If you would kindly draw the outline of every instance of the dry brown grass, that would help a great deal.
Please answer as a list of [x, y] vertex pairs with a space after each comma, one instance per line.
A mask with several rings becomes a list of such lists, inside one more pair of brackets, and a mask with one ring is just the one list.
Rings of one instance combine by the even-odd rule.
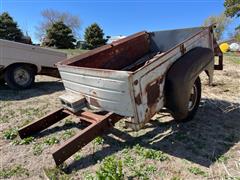
[[[212, 87], [207, 86], [207, 76], [201, 75], [203, 90], [203, 95], [200, 107], [193, 121], [182, 124], [177, 124], [168, 113], [160, 113], [154, 117], [151, 123], [147, 124], [145, 128], [138, 132], [133, 132], [129, 129], [124, 129], [124, 124], [121, 120], [110, 134], [89, 144], [79, 152], [68, 160], [64, 169], [65, 174], [56, 169], [52, 171], [65, 179], [71, 178], [76, 179], [83, 179], [87, 178], [89, 173], [93, 173], [99, 169], [100, 163], [103, 159], [112, 155], [121, 160], [123, 164], [123, 170], [126, 179], [145, 179], [143, 178], [155, 179], [239, 179], [240, 175], [240, 111], [239, 107], [240, 97], [240, 64], [234, 62], [237, 56], [234, 57], [234, 61], [231, 60], [232, 56], [231, 54], [225, 57], [224, 71], [215, 71], [214, 83]], [[27, 145], [14, 145], [18, 139], [12, 140], [8, 140], [4, 139], [4, 132], [11, 128], [17, 128], [37, 119], [52, 110], [61, 106], [58, 98], [64, 91], [62, 84], [58, 79], [42, 76], [38, 76], [36, 85], [32, 89], [18, 92], [10, 90], [7, 86], [0, 87], [0, 172], [1, 178], [3, 171], [10, 173], [12, 179], [45, 179], [44, 169], [54, 168], [54, 165], [51, 155], [51, 151], [58, 145], [58, 140], [61, 143], [67, 138], [71, 137], [81, 126], [72, 119], [64, 120], [51, 127], [34, 138], [34, 141]], [[18, 172], [11, 171], [16, 165], [27, 171], [20, 176]]]

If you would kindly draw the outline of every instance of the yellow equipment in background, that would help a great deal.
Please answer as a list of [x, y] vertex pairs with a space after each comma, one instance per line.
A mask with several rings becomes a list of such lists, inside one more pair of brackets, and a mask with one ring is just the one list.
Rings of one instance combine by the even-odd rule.
[[220, 46], [221, 51], [224, 53], [226, 53], [229, 49], [229, 44], [227, 43], [222, 43]]

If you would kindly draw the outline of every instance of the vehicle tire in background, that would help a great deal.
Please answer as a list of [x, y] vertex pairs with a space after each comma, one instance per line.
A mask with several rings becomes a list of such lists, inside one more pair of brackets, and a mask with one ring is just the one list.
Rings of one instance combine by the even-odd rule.
[[190, 95], [188, 107], [188, 114], [186, 118], [182, 119], [176, 119], [176, 121], [181, 122], [186, 122], [192, 120], [197, 111], [197, 109], [198, 109], [201, 98], [201, 81], [199, 77], [195, 80], [195, 81], [191, 89], [190, 93], [191, 93]]
[[0, 73], [0, 85], [4, 85], [5, 83], [4, 76], [4, 72], [2, 70]]
[[15, 89], [26, 89], [32, 86], [35, 80], [35, 74], [34, 70], [30, 65], [20, 64], [16, 64], [7, 68], [4, 75], [5, 80], [10, 88]]
[[1, 78], [0, 79], [0, 85], [4, 85], [5, 84], [5, 80]]

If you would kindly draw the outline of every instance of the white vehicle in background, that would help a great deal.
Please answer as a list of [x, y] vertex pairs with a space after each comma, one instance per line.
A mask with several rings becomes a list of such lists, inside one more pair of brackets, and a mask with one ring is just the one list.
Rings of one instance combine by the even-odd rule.
[[7, 83], [10, 88], [15, 89], [25, 89], [31, 87], [35, 80], [35, 75], [40, 74], [54, 76], [59, 76], [58, 71], [55, 65], [55, 63], [67, 58], [67, 53], [58, 52], [53, 50], [31, 45], [5, 40], [0, 39], [0, 84]]

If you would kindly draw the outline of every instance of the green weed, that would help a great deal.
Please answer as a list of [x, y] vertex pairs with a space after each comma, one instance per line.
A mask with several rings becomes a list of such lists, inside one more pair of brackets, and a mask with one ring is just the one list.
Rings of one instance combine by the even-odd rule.
[[115, 156], [111, 156], [104, 159], [100, 168], [96, 173], [96, 175], [97, 179], [102, 180], [108, 179], [109, 180], [120, 180], [124, 179], [123, 168], [122, 161], [117, 159], [116, 158]]
[[62, 138], [65, 140], [70, 138], [74, 136], [76, 133], [74, 130], [69, 129], [69, 130], [64, 131], [63, 135], [62, 133]]
[[16, 165], [8, 168], [4, 168], [0, 170], [0, 179], [3, 178], [11, 178], [13, 176], [29, 176], [29, 174], [28, 170], [24, 168], [20, 165]]
[[93, 173], [85, 172], [87, 173], [84, 173], [83, 177], [84, 175], [84, 180], [95, 180], [97, 178], [95, 178]]
[[21, 109], [20, 110], [20, 114], [25, 115], [29, 117], [42, 117], [44, 115], [42, 109], [38, 108], [34, 108], [30, 107], [31, 108]]
[[59, 141], [56, 137], [52, 136], [54, 137], [50, 137], [44, 140], [44, 143], [47, 145], [52, 145], [60, 143], [59, 142]]
[[66, 119], [64, 123], [65, 126], [71, 126], [75, 124], [76, 123], [70, 120], [71, 119]]
[[222, 155], [223, 156], [221, 156], [216, 160], [219, 162], [225, 162], [230, 159], [230, 157]]
[[124, 158], [123, 162], [124, 164], [125, 165], [129, 167], [131, 167], [136, 163], [135, 160], [131, 155], [127, 154]]
[[11, 140], [15, 139], [17, 137], [18, 133], [17, 129], [16, 128], [12, 128], [10, 129], [9, 129], [3, 132], [3, 135], [4, 139]]
[[82, 157], [80, 153], [76, 153], [74, 156], [74, 160], [77, 161], [81, 159], [81, 157]]
[[193, 174], [196, 175], [200, 175], [206, 177], [207, 176], [206, 172], [205, 172], [199, 168], [197, 167], [192, 167], [188, 168], [188, 171]]
[[44, 169], [44, 171], [47, 177], [51, 180], [70, 180], [70, 176], [64, 173], [66, 172], [62, 171], [60, 168], [54, 167], [56, 168], [52, 168]]
[[164, 161], [169, 159], [168, 156], [166, 156], [163, 152], [154, 150], [152, 149], [147, 149], [143, 147], [142, 148], [139, 144], [135, 146], [134, 145], [135, 152], [139, 155], [145, 158], [146, 159], [151, 159], [155, 160]]
[[93, 142], [95, 145], [102, 145], [104, 143], [104, 139], [101, 137], [99, 136], [95, 138]]
[[30, 137], [32, 136], [25, 138], [21, 140], [17, 139], [12, 142], [12, 144], [17, 145], [27, 145], [34, 141], [34, 137]]
[[175, 176], [170, 179], [172, 180], [181, 180], [181, 178], [177, 176]]
[[37, 143], [35, 145], [34, 143], [33, 150], [33, 154], [37, 156], [39, 156], [43, 151], [43, 144]]
[[32, 122], [32, 121], [28, 119], [24, 121], [20, 126], [21, 127], [23, 127], [27, 125], [31, 122]]
[[150, 165], [142, 164], [141, 165], [136, 167], [135, 165], [132, 169], [133, 173], [133, 176], [138, 178], [139, 179], [147, 180], [151, 178], [148, 177], [153, 174], [157, 171], [157, 169], [154, 165]]

